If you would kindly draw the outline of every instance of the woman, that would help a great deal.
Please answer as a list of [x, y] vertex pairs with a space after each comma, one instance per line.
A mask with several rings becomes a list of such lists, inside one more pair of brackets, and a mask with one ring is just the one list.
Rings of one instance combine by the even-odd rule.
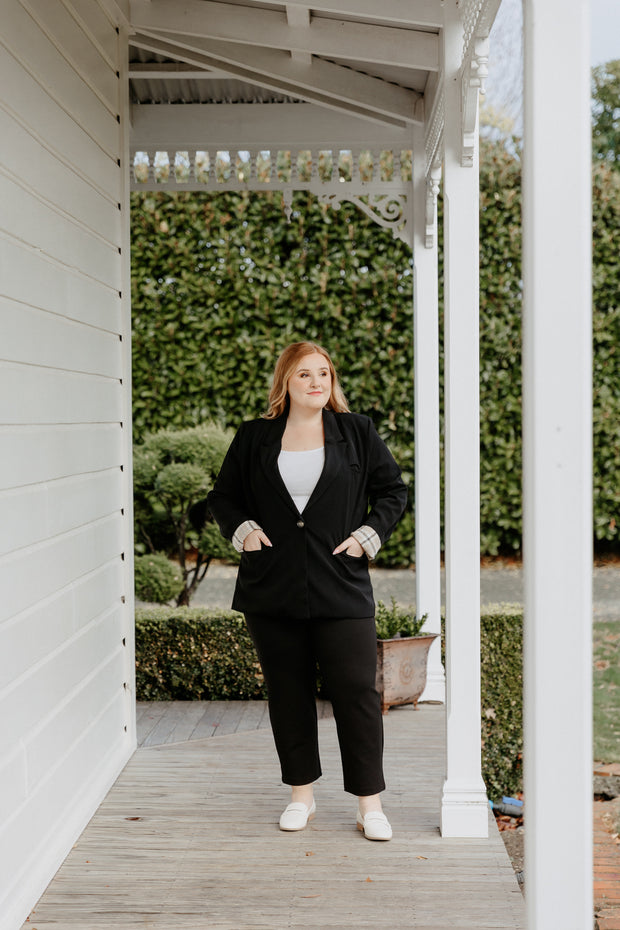
[[311, 342], [289, 344], [276, 363], [266, 417], [243, 423], [232, 442], [207, 503], [223, 534], [242, 553], [232, 608], [244, 612], [267, 684], [270, 718], [284, 782], [292, 787], [291, 801], [280, 818], [280, 829], [290, 831], [303, 829], [316, 812], [312, 783], [320, 777], [315, 692], [317, 660], [333, 706], [342, 760], [345, 790], [358, 796], [357, 826], [368, 839], [389, 840], [393, 832], [381, 808], [383, 728], [379, 696], [376, 690], [376, 637], [373, 596], [367, 564], [392, 532], [405, 507], [407, 493], [398, 467], [368, 417], [350, 413], [327, 350]]

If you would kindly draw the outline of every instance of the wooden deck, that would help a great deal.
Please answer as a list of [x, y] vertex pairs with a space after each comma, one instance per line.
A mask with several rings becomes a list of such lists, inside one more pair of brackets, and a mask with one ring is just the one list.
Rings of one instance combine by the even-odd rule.
[[343, 793], [334, 721], [323, 706], [320, 732], [324, 774], [316, 789], [317, 817], [304, 832], [288, 834], [277, 830], [278, 815], [287, 801], [287, 790], [281, 783], [264, 703], [228, 704], [175, 703], [139, 706], [140, 746], [36, 907], [23, 930], [133, 930], [138, 927], [171, 930], [250, 930], [365, 928], [399, 930], [519, 930], [525, 926], [523, 897], [491, 814], [489, 840], [441, 839], [438, 829], [438, 801], [443, 774], [444, 706], [394, 707], [386, 717], [386, 775], [389, 787], [383, 799], [395, 831], [391, 843], [369, 843], [355, 828], [355, 799]]

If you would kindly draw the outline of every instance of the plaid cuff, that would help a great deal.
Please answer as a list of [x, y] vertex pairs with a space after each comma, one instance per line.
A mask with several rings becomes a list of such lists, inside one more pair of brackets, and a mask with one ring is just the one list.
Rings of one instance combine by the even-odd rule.
[[247, 520], [238, 526], [233, 535], [232, 540], [232, 544], [236, 550], [236, 551], [241, 552], [243, 551], [244, 542], [247, 537], [253, 530], [262, 529], [257, 523], [251, 520]]
[[364, 525], [351, 533], [351, 536], [359, 542], [369, 559], [374, 559], [378, 553], [381, 546], [381, 541], [375, 530], [371, 527]]

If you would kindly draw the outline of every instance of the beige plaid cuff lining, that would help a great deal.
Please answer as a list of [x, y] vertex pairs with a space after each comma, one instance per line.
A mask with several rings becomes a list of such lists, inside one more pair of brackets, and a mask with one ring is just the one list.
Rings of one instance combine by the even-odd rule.
[[371, 527], [364, 525], [351, 533], [351, 536], [359, 542], [369, 559], [374, 559], [378, 553], [381, 546], [381, 542], [379, 537], [375, 530]]
[[243, 551], [244, 542], [247, 537], [253, 530], [262, 529], [255, 521], [247, 520], [237, 527], [232, 538], [232, 544], [236, 550], [236, 551], [241, 552]]

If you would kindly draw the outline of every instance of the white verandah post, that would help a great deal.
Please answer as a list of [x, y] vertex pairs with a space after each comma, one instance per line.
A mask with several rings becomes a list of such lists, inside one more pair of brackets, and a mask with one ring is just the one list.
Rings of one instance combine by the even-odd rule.
[[447, 770], [441, 800], [441, 832], [443, 836], [487, 837], [489, 810], [481, 770], [480, 671], [479, 436], [479, 213], [478, 142], [474, 144], [473, 165], [461, 166], [462, 136], [460, 64], [462, 57], [463, 31], [456, 0], [446, 0], [444, 35], [445, 92], [444, 215], [445, 399], [445, 529], [447, 725]]
[[[440, 634], [441, 630], [440, 519], [439, 394], [438, 269], [436, 215], [432, 244], [426, 243], [427, 201], [426, 156], [424, 126], [414, 128], [412, 165], [413, 202], [409, 220], [412, 224], [412, 237], [414, 272], [414, 401], [416, 610], [418, 616], [428, 614], [423, 631]], [[441, 644], [439, 636], [430, 649], [427, 666], [427, 684], [419, 700], [445, 702], [445, 676], [441, 658]]]
[[[525, 730], [524, 764], [527, 823], [525, 848], [527, 927], [531, 930], [589, 930], [593, 923], [592, 846], [592, 587], [591, 197], [589, 0], [525, 0], [525, 99], [523, 204], [524, 350], [524, 517], [525, 651], [524, 684]], [[571, 817], [557, 818], [557, 811], [570, 807]], [[571, 127], [569, 140], [559, 127]]]

